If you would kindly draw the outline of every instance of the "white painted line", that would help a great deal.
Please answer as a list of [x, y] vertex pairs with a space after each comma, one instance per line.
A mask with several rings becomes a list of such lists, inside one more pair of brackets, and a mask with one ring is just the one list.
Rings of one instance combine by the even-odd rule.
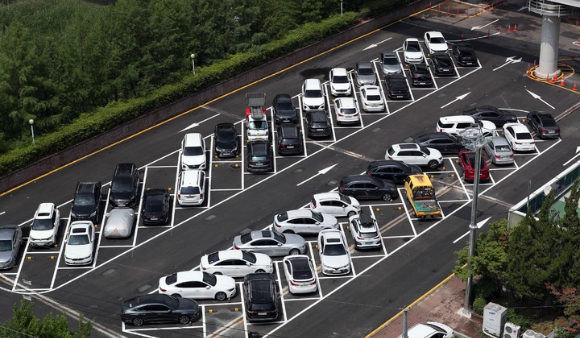
[[464, 184], [463, 180], [462, 180], [460, 175], [459, 175], [457, 170], [453, 162], [453, 161], [450, 160], [451, 165], [453, 168], [457, 178], [460, 183], [462, 187], [464, 192], [468, 199], [470, 199], [470, 196]]
[[57, 267], [57, 270], [68, 270], [85, 269], [94, 269], [94, 267], [92, 266], [67, 266], [63, 267]]
[[[138, 232], [141, 216], [141, 214], [143, 202], [144, 193], [146, 189], [146, 182], [148, 173], [148, 169], [146, 166], [145, 169], [143, 180], [142, 191], [141, 193], [139, 205], [137, 213], [137, 217], [136, 221], [134, 234], [133, 247], [137, 246], [136, 245]], [[181, 152], [179, 152], [178, 159], [178, 163], [179, 165], [180, 161]]]
[[235, 160], [227, 161], [229, 160], [221, 161], [217, 161], [215, 160], [211, 163], [216, 164], [228, 164], [243, 163], [243, 161], [239, 160]]
[[297, 298], [289, 299], [285, 299], [285, 302], [296, 301], [306, 301], [319, 300], [322, 298], [318, 297], [313, 297], [315, 298], [309, 297], [311, 298]]
[[[177, 195], [179, 194], [178, 189], [179, 189], [178, 184], [180, 180], [180, 166], [181, 160], [180, 158], [182, 154], [181, 151], [178, 156], [178, 160], [176, 168], [175, 180], [174, 189], [173, 201], [170, 226], [172, 227], [174, 226], [175, 218], [175, 212], [177, 204], [177, 199], [178, 201]], [[210, 162], [211, 160], [211, 149], [210, 151]], [[138, 222], [137, 225], [139, 224]]]
[[[334, 130], [334, 125], [330, 100], [330, 95], [326, 85], [325, 84], [324, 90], [325, 88], [325, 99], [326, 97], [328, 115], [330, 119], [330, 124], [333, 136], [333, 139], [335, 143], [337, 141], [336, 137], [336, 134]], [[306, 143], [304, 147], [306, 148]]]
[[60, 258], [64, 249], [66, 245], [66, 241], [68, 238], [68, 234], [72, 216], [70, 215], [69, 214], [69, 218], [63, 234], [63, 237], [57, 259], [56, 268], [55, 268], [51, 282], [50, 289], [54, 289], [54, 285], [58, 270], [58, 266], [60, 262]]
[[211, 191], [240, 191], [244, 189], [238, 188], [234, 188], [228, 189], [224, 188], [222, 189], [211, 189]]
[[380, 74], [376, 65], [378, 63], [374, 62], [372, 63], [375, 70], [375, 73], [377, 77], [378, 85], [379, 83], [380, 93], [381, 94], [384, 104], [385, 102], [386, 113], [390, 115], [390, 111], [387, 102], [387, 97], [384, 90], [381, 79]]
[[[96, 265], [97, 260], [99, 251], [99, 249], [102, 239], [104, 236], [104, 226], [106, 223], [107, 213], [109, 205], [109, 200], [111, 191], [110, 187], [108, 190], [106, 203], [105, 206], [103, 213], [103, 217], [99, 226], [99, 238], [97, 242], [97, 246], [95, 250], [95, 255], [93, 258], [93, 262], [92, 267], [94, 268]], [[94, 231], [94, 226], [93, 229]]]
[[[280, 261], [276, 261], [278, 262], [275, 262], [277, 266], [276, 272], [278, 285], [280, 290], [284, 289], [283, 288], [281, 282], [280, 271], [280, 267], [278, 263], [283, 263]], [[287, 314], [284, 299], [284, 295], [281, 291], [280, 293], [281, 300], [282, 306], [282, 308], [284, 316], [284, 322], [288, 321], [287, 320]]]
[[472, 200], [470, 199], [466, 200], [438, 200], [439, 203], [451, 203], [464, 202], [468, 202]]
[[[210, 140], [210, 144], [211, 146], [209, 156], [210, 163], [209, 164], [209, 177], [207, 178], [208, 182], [208, 183], [206, 187], [206, 197], [207, 203], [206, 207], [209, 208], [211, 207], [211, 189], [212, 181], [211, 179], [213, 175], [212, 176], [213, 168], [213, 159], [212, 152], [214, 148], [214, 136], [212, 133]], [[173, 219], [172, 221], [172, 227], [173, 225]]]
[[104, 249], [109, 248], [131, 248], [134, 246], [130, 245], [101, 245], [100, 247], [101, 249], [106, 248]]
[[[306, 146], [306, 135], [307, 129], [304, 128], [304, 121], [305, 117], [302, 109], [302, 105], [301, 96], [298, 97], [299, 101], [299, 118], [301, 129], [302, 138], [303, 146], [303, 154], [306, 158], [308, 156]], [[272, 143], [272, 144], [276, 143], [276, 139], [274, 137]], [[322, 94], [326, 96], [325, 92]], [[322, 89], [323, 89], [324, 92], [324, 86]]]
[[[385, 244], [382, 237], [381, 238], [381, 244], [383, 251], [384, 255], [387, 256], [388, 254]], [[371, 212], [371, 217], [375, 220], [377, 219], [375, 214], [373, 210], [373, 207], [369, 206], [370, 214]], [[379, 228], [378, 230], [379, 234], [381, 233]], [[377, 223], [378, 225], [378, 222]]]
[[5, 211], [1, 212], [0, 211], [0, 216], [6, 213]]
[[14, 292], [18, 283], [18, 280], [23, 266], [26, 258], [29, 247], [29, 241], [27, 241], [26, 244], [24, 252], [18, 268], [12, 289], [12, 292]]
[[201, 305], [200, 308], [201, 306], [202, 315], [201, 319], [203, 326], [203, 337], [207, 337], [205, 314], [205, 305]]
[[152, 169], [161, 169], [174, 168], [177, 166], [173, 166], [168, 165], [164, 166], [147, 166], [147, 168]]
[[367, 255], [363, 256], [354, 256], [350, 257], [353, 259], [364, 258], [378, 258], [376, 257], [382, 258], [386, 256], [384, 255]]
[[[410, 216], [408, 208], [407, 209], [406, 204], [403, 203], [403, 206], [405, 210], [405, 212], [410, 224], [414, 235], [417, 236], [417, 233], [412, 220]], [[397, 191], [398, 192], [402, 202], [404, 197], [402, 193], [401, 194], [401, 189], [404, 189], [402, 188], [398, 188]]]
[[344, 275], [342, 276], [325, 276], [319, 277], [317, 278], [323, 280], [334, 279], [340, 279], [347, 278], [351, 279], [354, 277], [350, 275]]
[[384, 236], [381, 238], [386, 239], [398, 239], [409, 238], [413, 238], [416, 236], [412, 235], [399, 235], [397, 236]]
[[244, 299], [243, 290], [241, 290], [240, 293], [241, 298], [242, 316], [244, 331], [244, 337], [247, 338], [248, 338], [248, 325], [245, 314], [246, 313], [245, 308], [245, 303]]
[[[168, 229], [173, 227], [170, 225], [154, 225], [150, 226], [138, 226], [139, 229], [153, 229], [168, 228]], [[186, 209], [188, 208], [183, 208]]]
[[[180, 133], [187, 130], [194, 128], [207, 121], [216, 117], [220, 115], [219, 113], [203, 120], [192, 124], [181, 130]], [[208, 108], [207, 106], [206, 108]]]

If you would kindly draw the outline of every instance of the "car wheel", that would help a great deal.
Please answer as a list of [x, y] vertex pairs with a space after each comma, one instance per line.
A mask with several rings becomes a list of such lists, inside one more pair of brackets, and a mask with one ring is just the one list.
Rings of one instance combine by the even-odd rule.
[[132, 321], [133, 325], [139, 327], [143, 325], [144, 323], [143, 319], [141, 318], [134, 318]]
[[347, 216], [348, 217], [350, 218], [351, 217], [357, 214], [353, 211], [352, 211], [348, 213]]
[[189, 323], [190, 323], [191, 319], [189, 316], [183, 315], [178, 318], [179, 325], [180, 324], [185, 325]]
[[285, 230], [284, 229], [283, 234], [294, 234], [295, 232], [291, 230]]
[[431, 160], [430, 162], [429, 160], [428, 167], [431, 169], [438, 169], [436, 168], [440, 165], [439, 164], [436, 160]]
[[224, 292], [219, 292], [215, 295], [215, 299], [219, 301], [223, 301], [226, 300], [227, 296]]
[[293, 249], [288, 253], [291, 255], [296, 255], [300, 254], [300, 251], [297, 249]]
[[263, 273], [266, 271], [262, 269], [259, 269], [254, 272], [256, 273]]
[[171, 297], [175, 299], [181, 298], [181, 295], [176, 293], [177, 294], [172, 294]]
[[383, 200], [388, 201], [392, 201], [393, 198], [392, 198], [390, 194], [384, 194], [382, 197]]

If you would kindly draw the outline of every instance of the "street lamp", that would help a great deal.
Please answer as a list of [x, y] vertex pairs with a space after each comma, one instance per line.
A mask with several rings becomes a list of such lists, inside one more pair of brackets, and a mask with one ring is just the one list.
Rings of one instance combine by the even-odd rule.
[[[488, 140], [483, 134], [480, 124], [475, 124], [459, 133], [461, 135], [463, 145], [467, 148], [476, 152], [475, 157], [475, 169], [473, 187], [473, 195], [469, 236], [469, 258], [473, 257], [475, 247], [477, 223], [477, 203], [479, 191], [480, 172], [481, 164], [481, 150]], [[470, 315], [470, 304], [473, 282], [471, 274], [467, 278], [464, 306], [463, 311], [465, 315]], [[469, 263], [468, 269], [470, 272], [471, 266]]]
[[31, 132], [33, 145], [35, 145], [35, 141], [34, 130], [33, 126], [34, 124], [34, 120], [32, 119], [30, 119], [29, 122], [31, 128]]
[[191, 55], [190, 53], [190, 58], [192, 62], [192, 69], [194, 76], [195, 74], [195, 65], [194, 61], [196, 56], [193, 52]]

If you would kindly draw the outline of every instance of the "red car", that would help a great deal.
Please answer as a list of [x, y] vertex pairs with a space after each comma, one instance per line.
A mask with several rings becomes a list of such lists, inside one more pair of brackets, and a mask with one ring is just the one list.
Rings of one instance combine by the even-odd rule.
[[[459, 153], [459, 157], [464, 173], [464, 180], [472, 182], [474, 181], [475, 168], [475, 152], [467, 149], [462, 149]], [[489, 172], [489, 168], [483, 156], [482, 156], [481, 160], [480, 169], [480, 181], [486, 180], [490, 180]]]

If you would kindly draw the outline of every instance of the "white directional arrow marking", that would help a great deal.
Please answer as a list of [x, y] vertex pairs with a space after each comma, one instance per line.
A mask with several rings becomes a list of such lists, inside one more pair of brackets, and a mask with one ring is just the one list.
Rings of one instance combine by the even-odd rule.
[[528, 9], [528, 6], [522, 6], [519, 10], [518, 8], [518, 12], [519, 12], [525, 9]]
[[520, 57], [519, 59], [515, 59], [515, 56], [512, 56], [507, 58], [504, 64], [492, 70], [495, 71], [507, 65], [521, 62], [522, 58]]
[[459, 100], [461, 100], [465, 98], [466, 96], [470, 94], [470, 92], [467, 93], [462, 95], [461, 95], [457, 97], [456, 98], [456, 99], [448, 103], [441, 107], [441, 109], [446, 107], [451, 104]]
[[382, 43], [391, 39], [391, 37], [388, 38], [382, 41], [375, 43], [377, 44], [372, 44], [367, 47], [363, 49], [363, 51], [377, 47], [378, 45]]
[[474, 26], [470, 29], [473, 30], [478, 30], [486, 27], [500, 20], [498, 19], [497, 19], [493, 21], [488, 23], [488, 24], [481, 26]]
[[576, 150], [576, 155], [573, 157], [568, 161], [563, 164], [563, 166], [566, 166], [567, 165], [580, 155], [580, 146], [578, 146]]
[[194, 123], [180, 131], [181, 132], [194, 128], [198, 126], [204, 122], [214, 118], [220, 115], [219, 113], [208, 118], [198, 122]]
[[[477, 223], [477, 228], [481, 228], [484, 225], [489, 221], [491, 217], [488, 217], [488, 218], [484, 220]], [[456, 243], [463, 238], [469, 234], [469, 231], [463, 235], [458, 238], [454, 241], [453, 240], [454, 245]]]
[[540, 96], [526, 89], [527, 92], [531, 94], [534, 99], [537, 99], [549, 106], [550, 108], [555, 109], [555, 107], [554, 107], [541, 98]]
[[326, 174], [329, 171], [338, 164], [335, 164], [331, 166], [323, 169], [319, 171], [318, 172], [318, 173], [311, 177], [305, 180], [298, 184], [296, 185], [299, 186], [308, 181], [320, 175]]

